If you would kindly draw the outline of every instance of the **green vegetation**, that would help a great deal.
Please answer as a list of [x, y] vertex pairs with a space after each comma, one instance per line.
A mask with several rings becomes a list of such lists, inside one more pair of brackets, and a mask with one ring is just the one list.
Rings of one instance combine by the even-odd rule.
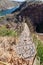
[[[1, 22], [7, 18], [4, 16], [2, 17], [0, 17], [0, 22]], [[0, 13], [0, 15], [1, 15], [1, 14]]]
[[37, 48], [37, 57], [38, 55], [40, 57], [40, 61], [42, 64], [43, 60], [43, 45], [41, 41], [39, 41]]
[[0, 27], [0, 36], [17, 36], [17, 32], [13, 30], [8, 29], [4, 26]]
[[43, 42], [36, 37], [36, 35], [33, 36], [33, 40], [35, 43], [37, 52], [37, 56], [40, 57], [40, 63], [43, 65]]

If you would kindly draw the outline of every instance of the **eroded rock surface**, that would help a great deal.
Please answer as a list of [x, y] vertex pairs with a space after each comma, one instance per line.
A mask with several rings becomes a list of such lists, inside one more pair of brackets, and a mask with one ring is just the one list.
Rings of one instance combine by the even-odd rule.
[[17, 49], [18, 54], [24, 58], [29, 58], [34, 57], [35, 53], [35, 46], [33, 42], [32, 41], [31, 34], [30, 36], [30, 31], [26, 23], [25, 22], [25, 26], [23, 32], [22, 31], [20, 38], [19, 36], [19, 41], [16, 47]]
[[25, 24], [24, 29], [18, 39], [18, 40], [17, 42], [16, 38], [8, 37], [0, 37], [0, 61], [4, 62], [5, 64], [5, 62], [10, 65], [32, 65], [33, 64], [33, 60], [35, 56], [36, 52], [35, 46], [33, 42], [32, 41], [32, 37], [31, 37], [29, 29], [26, 23]]
[[[10, 8], [15, 7], [14, 4], [15, 3], [10, 2], [12, 1], [6, 0], [0, 0], [0, 10], [5, 10]], [[15, 4], [15, 5], [16, 5], [17, 4]]]

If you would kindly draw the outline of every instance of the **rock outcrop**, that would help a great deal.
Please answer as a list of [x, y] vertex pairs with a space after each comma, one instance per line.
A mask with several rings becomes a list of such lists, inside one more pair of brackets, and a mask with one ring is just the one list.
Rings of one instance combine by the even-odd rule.
[[5, 37], [7, 36], [3, 37], [0, 37], [0, 63], [2, 64], [15, 65], [33, 65], [34, 57], [35, 59], [36, 51], [35, 46], [32, 40], [32, 37], [31, 37], [29, 29], [26, 23], [25, 24], [24, 29], [21, 34], [18, 38], [10, 37]]
[[[27, 2], [27, 3], [25, 3], [24, 7], [22, 6], [21, 9], [16, 12], [17, 13], [18, 20], [21, 15], [21, 20], [23, 20], [23, 16], [25, 19], [26, 20], [26, 18], [29, 18], [31, 20], [31, 22], [35, 29], [36, 30], [36, 27], [41, 23], [43, 24], [43, 2], [42, 1], [31, 1], [31, 2]], [[29, 23], [29, 21], [25, 21]], [[13, 12], [14, 13], [14, 12]], [[18, 12], [18, 13], [17, 12]], [[30, 27], [31, 27], [31, 26]]]

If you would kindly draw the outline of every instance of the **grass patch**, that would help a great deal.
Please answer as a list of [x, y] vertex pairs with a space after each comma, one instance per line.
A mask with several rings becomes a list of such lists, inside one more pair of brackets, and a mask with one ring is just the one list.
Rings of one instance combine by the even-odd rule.
[[17, 32], [13, 30], [8, 29], [4, 26], [0, 27], [0, 36], [17, 36]]
[[36, 37], [36, 35], [33, 35], [33, 40], [35, 44], [37, 52], [37, 56], [40, 57], [40, 62], [42, 65], [43, 61], [43, 42]]

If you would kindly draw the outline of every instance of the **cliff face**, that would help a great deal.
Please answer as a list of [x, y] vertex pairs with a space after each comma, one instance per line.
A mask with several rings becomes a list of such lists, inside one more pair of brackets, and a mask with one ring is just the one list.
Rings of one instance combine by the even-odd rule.
[[8, 7], [13, 7], [14, 5], [14, 3], [13, 3], [8, 0], [0, 0], [0, 10], [4, 10], [10, 8]]
[[[37, 2], [32, 1], [34, 2], [26, 3], [27, 4], [23, 7], [22, 8], [17, 16], [21, 16], [22, 19], [24, 17], [26, 21], [26, 18], [29, 18], [31, 21], [33, 25], [34, 27], [35, 25], [35, 27], [41, 23], [43, 24], [43, 2], [39, 1], [41, 2], [35, 1]], [[29, 21], [28, 22], [29, 24]]]
[[32, 22], [36, 24], [37, 23], [39, 23], [43, 21], [43, 4], [37, 3], [39, 4], [34, 4], [30, 5], [32, 4], [28, 5], [28, 7], [22, 11], [21, 15], [26, 16], [28, 16], [32, 21]]

